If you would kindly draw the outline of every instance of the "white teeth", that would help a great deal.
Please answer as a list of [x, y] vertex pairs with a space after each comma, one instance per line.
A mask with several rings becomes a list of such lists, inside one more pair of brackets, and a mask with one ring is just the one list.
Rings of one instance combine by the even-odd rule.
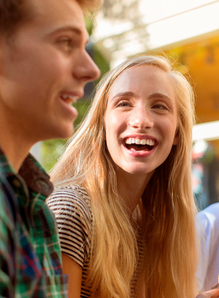
[[71, 103], [76, 103], [77, 101], [77, 97], [72, 96], [72, 95], [67, 94], [63, 94], [61, 95], [62, 99], [64, 99], [66, 102]]
[[155, 140], [147, 139], [141, 139], [135, 138], [137, 139], [133, 138], [127, 138], [125, 142], [127, 144], [137, 144], [153, 146], [155, 145]]

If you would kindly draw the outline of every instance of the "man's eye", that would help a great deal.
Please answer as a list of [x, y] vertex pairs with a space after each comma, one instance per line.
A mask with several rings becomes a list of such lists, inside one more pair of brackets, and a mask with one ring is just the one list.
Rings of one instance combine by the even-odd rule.
[[72, 43], [71, 39], [64, 39], [60, 41], [63, 43], [61, 44], [68, 46], [70, 46]]
[[59, 41], [61, 45], [62, 46], [66, 49], [68, 49], [68, 50], [72, 48], [73, 48], [73, 43], [72, 39], [68, 38], [64, 38]]
[[67, 45], [71, 44], [70, 43], [70, 41], [65, 39], [66, 40], [62, 40], [62, 44]]

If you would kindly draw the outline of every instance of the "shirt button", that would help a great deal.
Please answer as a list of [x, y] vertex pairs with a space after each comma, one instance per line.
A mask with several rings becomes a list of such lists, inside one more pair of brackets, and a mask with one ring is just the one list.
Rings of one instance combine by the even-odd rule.
[[21, 185], [21, 184], [19, 180], [15, 178], [15, 180], [14, 178], [12, 182], [15, 187], [19, 188]]

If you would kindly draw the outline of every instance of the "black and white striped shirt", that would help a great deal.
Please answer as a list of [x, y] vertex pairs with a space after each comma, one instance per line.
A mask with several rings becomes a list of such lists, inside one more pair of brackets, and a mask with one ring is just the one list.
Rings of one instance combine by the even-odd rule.
[[[69, 256], [78, 264], [82, 267], [82, 276], [81, 297], [86, 298], [91, 296], [91, 293], [86, 281], [90, 259], [92, 227], [92, 218], [93, 218], [90, 199], [85, 189], [76, 185], [72, 185], [54, 189], [55, 190], [48, 199], [47, 202], [49, 206], [54, 213], [56, 218], [61, 245], [62, 252]], [[131, 287], [132, 297], [139, 273], [139, 266], [133, 277]], [[139, 244], [139, 254], [140, 258], [139, 262], [142, 262], [143, 254], [143, 245], [141, 240]]]

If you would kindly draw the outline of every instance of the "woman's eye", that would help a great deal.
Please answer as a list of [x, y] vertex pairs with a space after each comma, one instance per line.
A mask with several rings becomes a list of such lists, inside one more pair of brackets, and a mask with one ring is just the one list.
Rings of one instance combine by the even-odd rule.
[[121, 101], [117, 103], [116, 106], [117, 107], [125, 107], [130, 106], [130, 103], [126, 101]]
[[164, 104], [158, 104], [160, 103], [153, 105], [154, 110], [155, 109], [164, 110], [168, 110], [168, 107]]

